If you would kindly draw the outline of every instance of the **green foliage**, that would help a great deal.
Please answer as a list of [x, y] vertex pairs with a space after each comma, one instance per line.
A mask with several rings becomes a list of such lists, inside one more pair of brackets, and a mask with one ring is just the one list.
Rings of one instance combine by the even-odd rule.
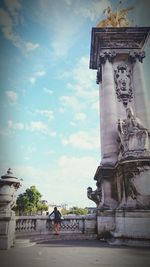
[[69, 210], [65, 209], [67, 208], [62, 208], [61, 210], [61, 214], [64, 215], [65, 215], [69, 214]]
[[88, 210], [85, 208], [73, 207], [70, 213], [78, 215], [84, 215], [88, 214]]
[[62, 209], [61, 212], [63, 215], [72, 214], [80, 215], [84, 215], [88, 214], [88, 210], [85, 208], [74, 207], [72, 208], [68, 209], [70, 210], [64, 209]]
[[35, 214], [40, 210], [41, 212], [45, 210], [48, 210], [48, 206], [40, 201], [42, 196], [40, 192], [39, 192], [35, 186], [31, 186], [30, 188], [26, 189], [26, 191], [18, 196], [16, 203], [16, 205], [15, 209], [16, 213], [20, 215], [23, 214]]
[[45, 204], [41, 202], [40, 201], [37, 205], [37, 209], [39, 212], [40, 210], [42, 214], [43, 211], [48, 211], [48, 206]]

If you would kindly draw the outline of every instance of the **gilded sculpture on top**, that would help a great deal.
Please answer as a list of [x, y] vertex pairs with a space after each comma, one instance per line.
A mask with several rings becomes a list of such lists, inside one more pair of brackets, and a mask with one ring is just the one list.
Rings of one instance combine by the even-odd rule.
[[[98, 23], [96, 27], [128, 27], [129, 25], [129, 21], [127, 17], [129, 11], [133, 9], [132, 5], [131, 7], [130, 7], [118, 10], [118, 8], [116, 12], [113, 12], [111, 7], [109, 5], [104, 11], [105, 16], [106, 14], [106, 19], [103, 20]], [[121, 5], [121, 0], [120, 3]]]

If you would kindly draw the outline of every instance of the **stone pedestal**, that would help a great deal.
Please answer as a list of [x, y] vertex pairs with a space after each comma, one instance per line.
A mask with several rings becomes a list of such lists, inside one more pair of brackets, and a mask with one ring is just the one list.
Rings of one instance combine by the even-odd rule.
[[114, 218], [115, 224], [115, 229], [111, 230], [112, 239], [110, 239], [109, 243], [116, 245], [132, 245], [148, 247], [150, 246], [150, 210], [136, 210], [132, 211], [128, 210], [124, 211], [116, 211]]
[[92, 33], [90, 63], [90, 69], [97, 69], [97, 84], [99, 84], [100, 96], [100, 108], [101, 152], [102, 158], [94, 177], [96, 181], [96, 190], [88, 189], [88, 197], [97, 204], [97, 223], [99, 237], [106, 234], [118, 239], [119, 238], [129, 239], [133, 241], [138, 239], [142, 240], [146, 239], [146, 231], [147, 233], [147, 244], [150, 237], [148, 227], [150, 224], [150, 219], [149, 215], [150, 211], [150, 137], [150, 111], [148, 107], [148, 96], [144, 81], [143, 69], [142, 64], [145, 54], [143, 50], [150, 32], [150, 27], [125, 27], [115, 28], [93, 28]]
[[16, 192], [20, 185], [20, 180], [14, 176], [11, 170], [12, 169], [8, 169], [7, 174], [2, 176], [0, 180], [0, 249], [8, 249], [14, 245], [15, 237], [15, 225], [16, 227], [15, 213], [12, 209], [14, 206], [16, 202]]
[[104, 211], [98, 210], [97, 215], [97, 225], [98, 237], [101, 239], [105, 238], [104, 239], [108, 241], [109, 244], [114, 245], [119, 245], [138, 246], [149, 247], [150, 245], [150, 229], [149, 225], [150, 219], [150, 211], [148, 210], [138, 210], [134, 209], [136, 210], [106, 210]]
[[14, 212], [0, 212], [0, 249], [8, 249], [14, 246], [15, 238], [15, 227], [16, 225], [15, 216]]

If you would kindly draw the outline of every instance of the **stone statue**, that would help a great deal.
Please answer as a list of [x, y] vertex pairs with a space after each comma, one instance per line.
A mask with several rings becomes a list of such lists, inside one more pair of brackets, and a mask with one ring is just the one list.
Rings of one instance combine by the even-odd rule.
[[94, 201], [98, 206], [101, 201], [102, 195], [102, 190], [100, 189], [92, 190], [91, 186], [90, 188], [89, 186], [87, 189], [87, 197], [93, 201]]
[[122, 158], [128, 156], [130, 156], [135, 157], [140, 155], [144, 157], [146, 149], [148, 152], [149, 148], [149, 141], [150, 134], [149, 130], [142, 125], [139, 119], [135, 117], [131, 108], [127, 108], [126, 110], [126, 114], [127, 118], [123, 120], [118, 119], [118, 128], [119, 138], [120, 148], [119, 146], [120, 153]]
[[[115, 13], [113, 12], [112, 11], [112, 10], [110, 6], [109, 6], [104, 10], [104, 14], [105, 14], [107, 18], [99, 22], [96, 27], [127, 27], [129, 26], [129, 22], [127, 18], [128, 12], [134, 8], [132, 7], [127, 8], [119, 10], [118, 9]], [[121, 5], [121, 0], [120, 3]]]
[[116, 91], [117, 97], [119, 102], [122, 101], [124, 106], [127, 106], [128, 102], [132, 102], [131, 101], [133, 97], [132, 89], [131, 84], [131, 71], [126, 64], [121, 64], [116, 67], [118, 68], [114, 70], [114, 78], [116, 86]]

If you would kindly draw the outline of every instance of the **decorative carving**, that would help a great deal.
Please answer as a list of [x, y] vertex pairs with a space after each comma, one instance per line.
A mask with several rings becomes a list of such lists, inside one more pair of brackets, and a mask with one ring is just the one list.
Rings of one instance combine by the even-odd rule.
[[103, 39], [102, 41], [101, 48], [106, 49], [113, 49], [111, 48], [115, 49], [116, 47], [116, 49], [120, 48], [121, 50], [121, 48], [132, 49], [139, 49], [141, 46], [141, 40], [136, 39], [131, 41], [129, 40], [125, 40], [120, 38], [120, 40], [118, 39], [117, 41], [111, 38], [110, 38], [109, 42], [108, 39]]
[[150, 134], [149, 130], [144, 127], [140, 122], [138, 118], [135, 117], [131, 108], [127, 108], [126, 110], [127, 118], [123, 120], [118, 119], [118, 128], [119, 138], [118, 140], [120, 145], [119, 150], [120, 150], [119, 159], [123, 159], [131, 157], [132, 158], [150, 157], [149, 145], [150, 141]]
[[139, 62], [143, 63], [143, 58], [145, 58], [145, 51], [141, 51], [139, 52], [135, 51], [131, 51], [129, 54], [129, 59], [131, 63], [135, 63], [138, 58]]
[[122, 101], [124, 106], [127, 106], [128, 102], [131, 102], [133, 97], [132, 89], [131, 84], [131, 71], [126, 64], [121, 64], [117, 66], [117, 70], [114, 70], [114, 76], [116, 87], [116, 91], [117, 97], [119, 101]]
[[96, 189], [96, 190], [93, 191], [91, 187], [88, 187], [87, 190], [87, 196], [90, 200], [94, 201], [98, 206], [101, 201], [102, 197], [102, 188], [101, 187]]
[[108, 61], [112, 63], [115, 56], [116, 56], [116, 52], [114, 51], [103, 51], [105, 52], [101, 52], [100, 55], [100, 63], [103, 64], [105, 63], [108, 58]]
[[137, 183], [137, 179], [139, 182], [139, 178], [141, 175], [141, 179], [140, 184], [143, 188], [142, 183], [142, 177], [143, 177], [142, 173], [149, 172], [150, 170], [150, 160], [146, 160], [138, 161], [140, 160], [136, 160], [132, 161], [127, 161], [119, 166], [118, 167], [118, 182], [119, 204], [117, 208], [118, 209], [136, 209], [149, 209], [150, 207], [150, 195], [143, 195], [143, 193], [139, 185], [139, 183]]

